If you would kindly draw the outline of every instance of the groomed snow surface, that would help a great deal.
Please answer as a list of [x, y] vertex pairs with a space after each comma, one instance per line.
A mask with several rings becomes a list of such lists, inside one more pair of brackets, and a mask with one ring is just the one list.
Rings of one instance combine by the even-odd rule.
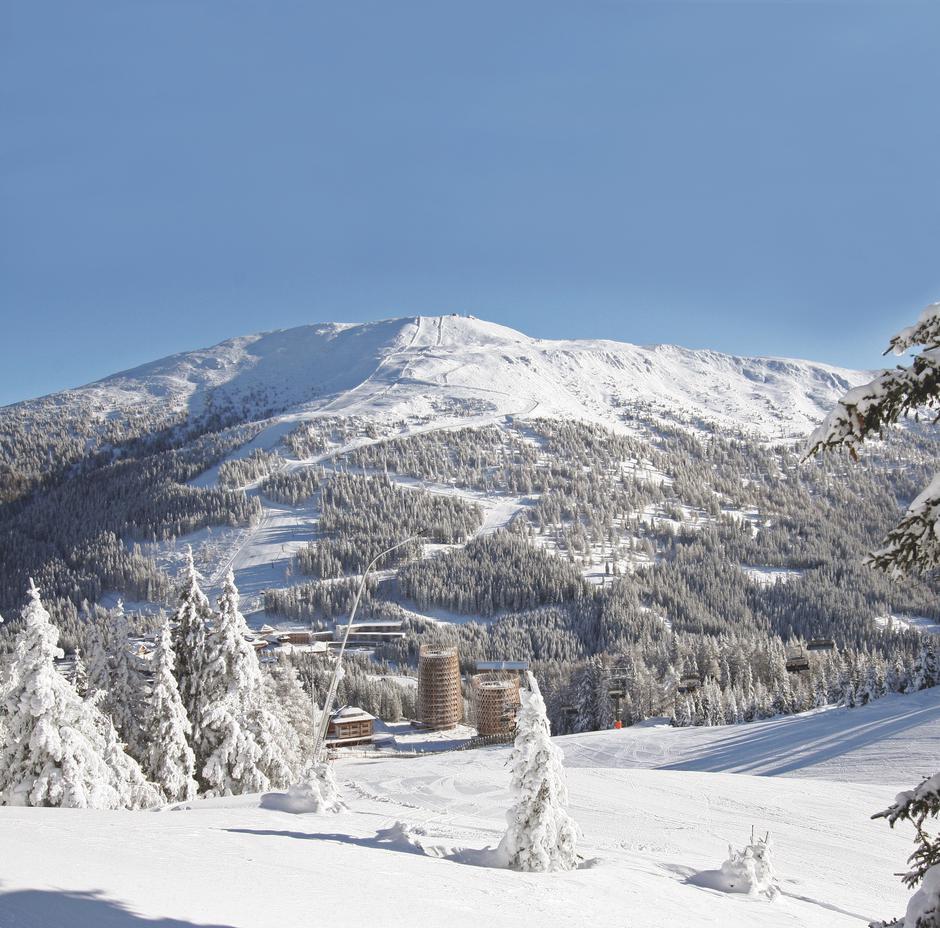
[[[827, 710], [748, 725], [689, 730], [650, 725], [558, 739], [565, 753], [572, 814], [584, 831], [582, 869], [562, 874], [523, 874], [492, 868], [487, 848], [496, 846], [505, 828], [508, 747], [400, 758], [342, 760], [337, 766], [350, 811], [339, 815], [290, 814], [276, 795], [193, 802], [188, 809], [142, 813], [0, 808], [0, 928], [108, 928], [214, 926], [289, 928], [296, 926], [558, 926], [739, 926], [743, 928], [864, 926], [871, 918], [902, 914], [908, 894], [896, 877], [912, 847], [910, 829], [892, 830], [868, 817], [937, 768], [940, 743], [940, 689], [886, 698], [864, 708]], [[726, 859], [729, 845], [744, 846], [753, 827], [772, 836], [779, 895], [774, 899], [709, 889], [708, 875]]]

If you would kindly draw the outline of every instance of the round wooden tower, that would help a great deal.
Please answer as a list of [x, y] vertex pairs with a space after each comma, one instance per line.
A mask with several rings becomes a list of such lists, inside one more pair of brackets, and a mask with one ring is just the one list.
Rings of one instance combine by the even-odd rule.
[[462, 720], [463, 710], [458, 652], [456, 648], [437, 648], [422, 646], [419, 652], [417, 706], [419, 723], [425, 728], [437, 730], [455, 727]]
[[480, 736], [485, 736], [509, 734], [515, 730], [516, 714], [520, 703], [519, 676], [503, 677], [487, 674], [480, 674], [473, 677], [473, 703], [477, 729]]

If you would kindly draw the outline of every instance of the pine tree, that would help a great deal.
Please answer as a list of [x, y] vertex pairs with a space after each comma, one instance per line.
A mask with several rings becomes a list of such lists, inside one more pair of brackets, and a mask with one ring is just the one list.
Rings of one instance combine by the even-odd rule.
[[175, 630], [172, 646], [176, 661], [176, 677], [182, 702], [192, 729], [191, 742], [196, 756], [197, 770], [201, 769], [209, 756], [201, 750], [203, 742], [202, 725], [203, 708], [207, 693], [206, 676], [209, 662], [206, 625], [211, 615], [211, 611], [208, 600], [200, 588], [191, 549], [187, 548], [182, 584], [178, 604], [172, 619]]
[[824, 681], [821, 679], [817, 681], [814, 689], [813, 702], [813, 708], [822, 708], [828, 704], [828, 695], [827, 688]]
[[900, 693], [905, 692], [910, 682], [901, 657], [898, 654], [891, 663], [888, 669], [886, 680], [886, 685], [888, 692], [895, 693]]
[[298, 737], [298, 771], [304, 770], [312, 760], [312, 753], [319, 716], [319, 709], [314, 698], [306, 693], [301, 683], [296, 667], [282, 654], [272, 675], [274, 701], [285, 720], [296, 733]]
[[510, 759], [513, 805], [507, 813], [508, 829], [499, 847], [509, 867], [518, 870], [536, 872], [574, 869], [577, 865], [576, 845], [581, 831], [567, 813], [568, 797], [561, 750], [552, 743], [545, 705], [534, 676], [528, 672], [528, 690], [522, 692], [522, 706], [518, 715], [515, 741]]
[[131, 652], [130, 627], [122, 604], [119, 600], [117, 607], [110, 614], [110, 638], [111, 650], [110, 686], [101, 703], [102, 710], [109, 714], [129, 753], [140, 761], [142, 752], [142, 740], [140, 728], [140, 719], [143, 711], [142, 704], [146, 697], [144, 677]]
[[687, 696], [682, 696], [677, 699], [677, 707], [675, 715], [675, 725], [679, 727], [687, 727], [692, 725], [692, 711], [690, 701]]
[[186, 716], [174, 674], [175, 656], [173, 652], [170, 628], [168, 620], [162, 627], [153, 658], [153, 686], [145, 729], [147, 750], [144, 754], [143, 765], [151, 780], [160, 786], [170, 801], [186, 801], [196, 797], [197, 786], [194, 778], [195, 758], [187, 739], [191, 732], [191, 726]]
[[915, 661], [908, 692], [915, 692], [936, 686], [938, 681], [938, 670], [937, 659], [929, 642], [925, 641]]
[[585, 665], [579, 681], [577, 695], [577, 714], [576, 731], [581, 732], [608, 729], [614, 724], [614, 712], [609, 693], [609, 674], [600, 656], [594, 656]]
[[89, 693], [89, 682], [87, 668], [82, 656], [80, 649], [76, 648], [75, 653], [75, 659], [74, 680], [73, 684], [78, 695], [83, 699], [87, 697]]
[[727, 723], [735, 724], [741, 721], [739, 709], [734, 687], [727, 691], [726, 697], [725, 718]]
[[23, 626], [16, 643], [9, 677], [0, 692], [0, 700], [6, 720], [0, 752], [0, 804], [15, 805], [109, 808], [139, 808], [160, 803], [160, 793], [146, 781], [138, 765], [123, 750], [110, 719], [98, 710], [95, 698], [81, 699], [71, 684], [56, 670], [54, 660], [63, 654], [57, 646], [58, 633], [42, 603], [37, 588], [31, 584], [29, 601], [23, 612]]
[[[910, 366], [885, 371], [868, 384], [851, 389], [809, 440], [809, 456], [828, 448], [845, 447], [857, 458], [856, 448], [869, 436], [882, 434], [902, 417], [921, 408], [940, 405], [940, 385], [937, 356], [940, 345], [940, 304], [933, 304], [924, 311], [917, 323], [892, 338], [888, 349], [900, 354], [920, 348]], [[880, 814], [893, 826], [899, 821], [913, 821], [917, 830], [916, 848], [909, 861], [914, 865], [903, 880], [910, 887], [921, 886], [910, 902], [902, 928], [940, 928], [940, 838], [931, 835], [923, 828], [927, 818], [940, 815], [940, 774], [935, 774], [913, 790], [900, 794], [889, 808]], [[890, 531], [880, 549], [869, 556], [869, 563], [895, 575], [934, 568], [940, 564], [940, 475], [912, 502], [898, 525]], [[937, 684], [936, 658], [924, 649], [912, 685], [915, 689]]]
[[98, 692], [105, 695], [111, 691], [111, 670], [108, 652], [108, 647], [103, 630], [96, 617], [93, 613], [87, 620], [85, 662], [87, 673], [87, 694]]
[[249, 634], [244, 618], [239, 610], [239, 599], [233, 573], [228, 571], [219, 603], [218, 623], [209, 640], [209, 662], [205, 676], [206, 686], [201, 743], [206, 759], [199, 773], [212, 795], [225, 795], [264, 790], [274, 786], [288, 786], [297, 774], [300, 750], [298, 736], [275, 710], [271, 690], [264, 677], [255, 650], [247, 639]]

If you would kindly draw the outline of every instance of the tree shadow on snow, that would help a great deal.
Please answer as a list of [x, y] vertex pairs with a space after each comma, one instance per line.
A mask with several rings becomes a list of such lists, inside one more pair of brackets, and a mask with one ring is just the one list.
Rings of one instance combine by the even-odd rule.
[[[936, 717], [936, 708], [932, 707], [914, 708], [902, 714], [879, 717], [861, 713], [856, 709], [837, 709], [807, 718], [795, 716], [780, 720], [763, 731], [755, 731], [747, 725], [730, 726], [698, 755], [683, 761], [662, 765], [659, 769], [716, 772], [755, 773], [766, 777], [794, 772], [841, 756], [896, 736]], [[799, 732], [799, 739], [794, 737], [795, 730]]]
[[173, 918], [150, 919], [135, 913], [119, 901], [106, 898], [98, 891], [15, 890], [0, 893], [0, 926], [14, 925], [18, 928], [234, 928], [230, 925], [206, 925]]
[[379, 829], [373, 837], [357, 837], [340, 833], [301, 832], [297, 831], [239, 828], [230, 828], [225, 830], [234, 833], [319, 841], [330, 841], [349, 845], [429, 857], [471, 866], [501, 868], [505, 865], [497, 849], [489, 847], [480, 849], [466, 848], [450, 848], [432, 845], [427, 846], [400, 821], [388, 828]]

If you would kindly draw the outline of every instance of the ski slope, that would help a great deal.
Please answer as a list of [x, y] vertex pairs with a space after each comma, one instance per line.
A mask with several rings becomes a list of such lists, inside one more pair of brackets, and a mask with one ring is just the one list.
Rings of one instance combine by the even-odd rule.
[[558, 739], [565, 751], [567, 767], [605, 766], [751, 774], [765, 776], [794, 776], [839, 781], [913, 786], [940, 767], [940, 694], [934, 689], [908, 695], [891, 694], [865, 707], [848, 708], [828, 707], [806, 713], [733, 726], [675, 729], [667, 725], [639, 725], [617, 732], [601, 732]]
[[[540, 926], [628, 925], [632, 928], [723, 926], [727, 928], [862, 928], [871, 918], [902, 913], [907, 894], [895, 876], [910, 850], [911, 834], [869, 819], [912, 783], [911, 773], [935, 769], [940, 732], [940, 692], [930, 691], [915, 696], [887, 698], [867, 707], [807, 714], [749, 725], [681, 731], [652, 727], [559, 738], [565, 752], [572, 813], [584, 831], [582, 869], [559, 875], [521, 874], [492, 868], [489, 852], [502, 835], [508, 783], [507, 747], [404, 758], [346, 759], [337, 768], [351, 810], [335, 817], [282, 812], [277, 794], [195, 802], [187, 809], [143, 813], [0, 808], [0, 928], [107, 928], [215, 926], [277, 928], [326, 923], [338, 926]], [[697, 884], [698, 875], [721, 865], [729, 843], [744, 844], [752, 825], [773, 835], [780, 897], [775, 900], [724, 894]]]

